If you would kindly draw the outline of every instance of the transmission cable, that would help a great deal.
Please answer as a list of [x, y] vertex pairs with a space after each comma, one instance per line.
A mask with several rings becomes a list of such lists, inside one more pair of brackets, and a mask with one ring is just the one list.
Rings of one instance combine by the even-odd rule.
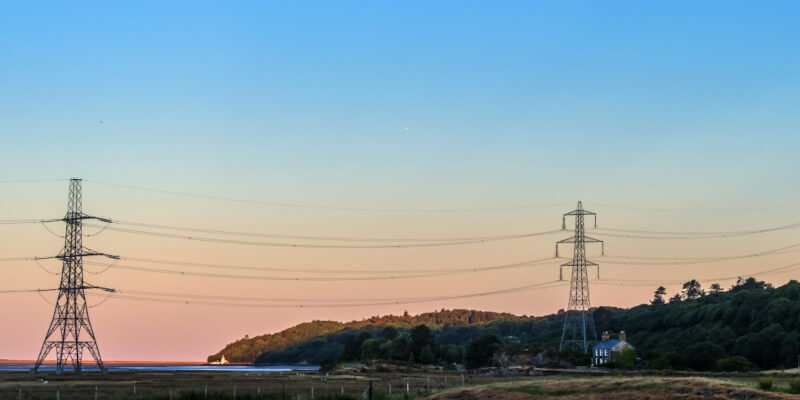
[[[241, 279], [276, 281], [364, 281], [387, 280], [396, 280], [431, 277], [452, 275], [515, 268], [542, 263], [554, 259], [552, 258], [526, 261], [516, 263], [485, 267], [454, 269], [431, 271], [422, 270], [415, 273], [404, 271], [397, 275], [374, 275], [350, 277], [298, 277], [250, 275], [241, 275], [188, 271], [166, 269], [123, 264], [109, 265], [88, 261], [83, 262], [86, 264], [103, 266], [107, 269], [114, 269], [173, 275], [212, 278]], [[362, 271], [366, 273], [374, 273], [377, 271]]]
[[545, 262], [557, 259], [554, 257], [550, 257], [492, 266], [476, 267], [444, 268], [425, 268], [403, 269], [376, 269], [367, 270], [308, 268], [268, 267], [260, 267], [240, 265], [186, 262], [145, 258], [129, 257], [124, 256], [120, 259], [149, 263], [205, 268], [232, 269], [277, 272], [308, 273], [337, 274], [391, 273], [401, 274], [414, 273], [450, 273], [473, 272], [496, 270], [513, 268]]
[[[739, 278], [742, 276], [761, 276], [790, 271], [800, 269], [800, 262], [798, 262], [775, 268], [759, 271], [746, 273], [736, 276], [731, 276], [711, 278], [694, 279], [700, 282], [706, 282], [730, 280]], [[612, 279], [608, 280], [598, 280], [593, 283], [596, 284], [629, 284], [633, 286], [648, 286], [658, 284], [680, 284], [685, 283], [685, 281], [679, 280], [659, 280], [655, 279], [647, 280], [623, 279]]]
[[[674, 259], [678, 261], [625, 261], [613, 260], [614, 258], [631, 259], [637, 259], [637, 257], [608, 255], [598, 257], [607, 260], [603, 264], [639, 265], [688, 265], [708, 263], [713, 262], [734, 260], [792, 253], [800, 251], [800, 243], [789, 246], [758, 252], [747, 254], [732, 256], [708, 258], [697, 258], [693, 259], [689, 258], [679, 259]], [[652, 260], [657, 258], [649, 258], [645, 257], [644, 260]], [[666, 258], [661, 260], [670, 260]]]
[[[567, 285], [560, 281], [550, 281], [546, 282], [491, 291], [457, 295], [425, 297], [419, 298], [409, 298], [401, 300], [389, 300], [370, 302], [333, 303], [313, 304], [279, 304], [257, 303], [229, 303], [208, 301], [168, 299], [142, 296], [132, 296], [121, 294], [114, 297], [116, 299], [139, 301], [145, 301], [178, 304], [188, 304], [237, 307], [268, 308], [340, 308], [366, 306], [375, 306], [388, 305], [409, 304], [469, 298], [490, 296], [527, 291], [543, 290]], [[179, 294], [165, 294], [171, 296], [182, 296]], [[91, 293], [87, 293], [87, 295], [98, 295]]]
[[398, 238], [378, 237], [312, 236], [248, 232], [224, 230], [205, 228], [198, 228], [135, 222], [115, 220], [112, 222], [119, 225], [125, 225], [146, 228], [183, 231], [238, 236], [292, 239], [307, 240], [330, 241], [352, 241], [375, 242], [443, 242], [466, 241], [491, 240], [500, 240], [513, 239], [521, 237], [529, 237], [526, 235], [536, 235], [552, 233], [556, 231], [551, 231], [506, 235], [461, 237], [419, 237], [415, 238], [405, 237]]
[[[415, 248], [438, 247], [462, 245], [482, 243], [505, 240], [518, 239], [540, 236], [561, 232], [561, 230], [555, 230], [540, 232], [484, 238], [456, 241], [402, 244], [360, 245], [316, 244], [249, 241], [198, 236], [192, 236], [124, 228], [112, 227], [106, 229], [112, 231], [157, 237], [226, 244], [253, 245], [258, 246], [300, 248], [324, 248], [347, 249], [378, 249], [401, 248]], [[93, 227], [101, 227], [93, 224], [84, 224], [84, 226]]]
[[294, 203], [274, 202], [249, 199], [243, 199], [227, 197], [158, 189], [99, 181], [96, 180], [84, 179], [85, 182], [89, 182], [107, 186], [178, 196], [211, 200], [280, 207], [308, 209], [316, 209], [346, 211], [374, 212], [397, 213], [445, 213], [468, 212], [512, 211], [517, 210], [548, 208], [566, 206], [566, 203], [551, 204], [529, 205], [506, 207], [474, 208], [454, 208], [450, 209], [424, 208], [379, 208], [357, 207], [343, 207], [319, 205]]
[[800, 202], [790, 203], [765, 207], [735, 208], [724, 208], [702, 209], [697, 208], [693, 209], [687, 208], [677, 208], [673, 209], [667, 208], [652, 208], [618, 205], [592, 202], [591, 204], [602, 207], [612, 208], [635, 211], [655, 212], [666, 213], [696, 213], [700, 214], [705, 213], [719, 213], [738, 212], [761, 211], [790, 208], [800, 206]]

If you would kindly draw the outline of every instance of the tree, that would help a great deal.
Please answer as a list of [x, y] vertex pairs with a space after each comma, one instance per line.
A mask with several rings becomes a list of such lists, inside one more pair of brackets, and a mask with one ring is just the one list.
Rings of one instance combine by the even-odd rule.
[[391, 340], [395, 339], [398, 335], [398, 331], [395, 327], [391, 326], [387, 326], [382, 329], [381, 333], [381, 337], [387, 340]]
[[719, 293], [723, 291], [722, 286], [717, 283], [713, 283], [710, 287], [710, 293]]
[[677, 293], [669, 299], [669, 302], [672, 303], [676, 303], [681, 301], [682, 299], [681, 294], [679, 293]]
[[745, 279], [740, 276], [737, 280], [736, 284], [732, 286], [731, 291], [735, 292], [742, 290], [761, 290], [773, 287], [772, 285], [763, 281], [759, 281], [752, 277]]
[[465, 353], [465, 359], [467, 368], [473, 369], [486, 366], [489, 366], [493, 356], [502, 346], [500, 339], [493, 335], [489, 334], [485, 334], [470, 342], [467, 347]]
[[694, 279], [683, 284], [683, 291], [682, 293], [684, 298], [689, 299], [696, 299], [701, 297], [705, 295], [705, 293], [702, 288], [700, 283]]
[[733, 357], [719, 359], [715, 364], [715, 369], [720, 371], [731, 372], [748, 372], [754, 370], [755, 368], [754, 364], [744, 357], [740, 356], [731, 356]]
[[665, 304], [664, 297], [666, 294], [666, 290], [663, 286], [659, 286], [654, 293], [654, 297], [652, 301], [651, 300], [651, 304], [655, 305], [656, 304]]
[[425, 364], [430, 364], [434, 362], [435, 361], [435, 357], [430, 345], [425, 345], [420, 352], [420, 357], [419, 359], [420, 363]]
[[725, 356], [725, 351], [721, 346], [713, 342], [707, 341], [693, 344], [687, 347], [683, 355], [685, 365], [690, 368], [697, 371], [709, 370], [714, 366], [717, 360]]
[[635, 349], [630, 348], [626, 348], [618, 355], [617, 355], [613, 361], [617, 368], [631, 369], [635, 367], [637, 354]]
[[425, 346], [434, 346], [434, 337], [430, 329], [425, 325], [417, 325], [412, 329], [410, 334], [411, 338], [411, 350], [419, 359], [420, 353]]

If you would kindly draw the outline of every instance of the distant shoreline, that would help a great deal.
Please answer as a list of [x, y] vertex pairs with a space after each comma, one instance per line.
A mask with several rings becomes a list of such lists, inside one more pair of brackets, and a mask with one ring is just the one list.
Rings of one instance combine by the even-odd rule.
[[[143, 365], [166, 366], [175, 365], [198, 366], [208, 365], [208, 362], [192, 361], [123, 361], [116, 360], [112, 361], [104, 361], [104, 364], [109, 365]], [[0, 365], [17, 364], [34, 364], [36, 360], [16, 360], [0, 359]], [[45, 365], [52, 365], [56, 364], [56, 360], [47, 360], [42, 363]], [[225, 364], [228, 365], [252, 365], [250, 364], [237, 363]], [[94, 364], [94, 360], [85, 360], [85, 364]]]

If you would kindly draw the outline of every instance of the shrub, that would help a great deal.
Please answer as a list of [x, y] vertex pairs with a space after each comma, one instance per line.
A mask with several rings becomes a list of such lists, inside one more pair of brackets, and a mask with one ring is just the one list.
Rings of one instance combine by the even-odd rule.
[[789, 384], [791, 392], [796, 394], [800, 394], [800, 378], [793, 378], [795, 379], [791, 380]]
[[773, 386], [773, 382], [774, 384], [773, 378], [769, 377], [760, 377], [758, 381], [758, 385], [760, 389], [765, 390], [770, 390]]
[[733, 357], [723, 358], [718, 360], [715, 364], [715, 369], [720, 371], [731, 372], [746, 372], [754, 370], [755, 368], [754, 364], [744, 357], [740, 356], [731, 356]]
[[661, 370], [671, 369], [672, 366], [668, 357], [662, 355], [653, 359], [648, 362], [648, 367], [652, 369]]

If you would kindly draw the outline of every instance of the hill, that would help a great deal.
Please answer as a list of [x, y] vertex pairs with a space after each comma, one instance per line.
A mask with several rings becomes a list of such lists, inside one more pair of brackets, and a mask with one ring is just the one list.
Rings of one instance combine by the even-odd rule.
[[[501, 313], [470, 310], [443, 310], [435, 312], [412, 315], [406, 314], [399, 316], [392, 315], [374, 316], [366, 319], [344, 323], [335, 321], [314, 321], [300, 324], [277, 333], [261, 335], [251, 338], [245, 337], [227, 345], [220, 351], [208, 357], [208, 361], [218, 361], [223, 354], [230, 362], [254, 362], [257, 356], [262, 353], [282, 350], [305, 341], [332, 333], [362, 328], [370, 328], [390, 326], [405, 328], [420, 324], [432, 327], [438, 327], [455, 325], [462, 326], [467, 325], [482, 324], [494, 321], [503, 321], [518, 320], [522, 318], [508, 313]], [[318, 362], [319, 357], [315, 357], [314, 361]]]
[[[627, 331], [628, 339], [651, 368], [672, 368], [702, 370], [737, 370], [785, 368], [796, 368], [800, 351], [800, 283], [793, 281], [777, 288], [749, 277], [723, 292], [717, 285], [708, 295], [696, 281], [687, 282], [683, 293], [665, 302], [660, 295], [651, 303], [627, 309], [600, 307], [592, 310], [598, 333]], [[327, 360], [367, 360], [380, 359], [407, 362], [442, 363], [466, 363], [472, 367], [494, 362], [492, 353], [503, 353], [531, 363], [551, 361], [555, 358], [568, 359], [580, 364], [586, 362], [586, 358], [573, 354], [554, 354], [560, 340], [563, 312], [542, 317], [530, 317], [465, 310], [442, 311], [414, 316], [384, 316], [346, 323], [318, 321], [300, 325], [275, 334], [237, 341], [208, 359], [213, 360], [224, 354], [231, 361], [267, 363], [320, 363]], [[417, 329], [416, 325], [424, 325], [431, 329]]]

